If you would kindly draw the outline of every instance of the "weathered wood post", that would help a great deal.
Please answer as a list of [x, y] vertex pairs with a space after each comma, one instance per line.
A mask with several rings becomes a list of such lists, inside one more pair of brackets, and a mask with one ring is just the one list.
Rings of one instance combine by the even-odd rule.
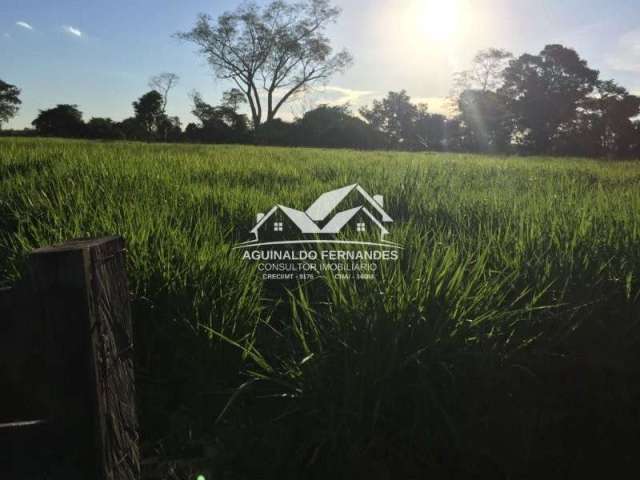
[[118, 236], [94, 239], [80, 240], [34, 250], [29, 260], [34, 298], [39, 304], [39, 315], [43, 333], [43, 344], [46, 358], [49, 392], [48, 413], [53, 426], [54, 436], [60, 443], [67, 464], [71, 465], [78, 478], [105, 480], [137, 480], [140, 475], [137, 420], [135, 409], [133, 353], [133, 336], [125, 264], [124, 240]]

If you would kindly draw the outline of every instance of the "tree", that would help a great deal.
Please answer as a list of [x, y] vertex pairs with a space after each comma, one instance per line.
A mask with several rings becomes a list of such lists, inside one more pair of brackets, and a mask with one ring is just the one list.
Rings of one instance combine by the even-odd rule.
[[241, 104], [246, 103], [246, 99], [244, 94], [237, 88], [233, 88], [224, 92], [222, 100], [222, 105], [231, 109], [236, 112]]
[[2, 127], [2, 123], [6, 122], [17, 114], [21, 101], [19, 98], [21, 91], [15, 86], [0, 80], [0, 128]]
[[345, 70], [352, 62], [352, 57], [345, 49], [333, 55], [330, 43], [324, 32], [330, 23], [335, 22], [340, 13], [340, 8], [332, 7], [329, 0], [305, 0], [300, 3], [290, 3], [285, 0], [276, 0], [264, 6], [259, 6], [253, 3], [245, 4], [234, 11], [223, 13], [215, 22], [207, 14], [200, 14], [192, 31], [177, 34], [178, 38], [195, 43], [199, 48], [200, 53], [205, 56], [218, 78], [233, 81], [246, 98], [250, 109], [254, 127], [258, 127], [263, 121], [265, 108], [267, 121], [273, 120], [284, 103], [297, 94], [317, 83], [325, 81], [334, 74]]
[[640, 160], [640, 120], [637, 120], [632, 123], [633, 134], [632, 135], [633, 140], [630, 146], [630, 155]]
[[426, 104], [422, 104], [418, 106], [418, 115], [415, 122], [415, 133], [418, 140], [422, 147], [429, 150], [443, 150], [446, 145], [445, 139], [446, 135], [447, 118], [444, 115], [429, 113]]
[[387, 96], [381, 100], [374, 100], [371, 108], [365, 107], [361, 108], [359, 112], [364, 119], [368, 122], [371, 127], [383, 133], [387, 136], [390, 147], [394, 148], [411, 149], [419, 149], [423, 147], [415, 127], [420, 114], [419, 108], [411, 102], [405, 90], [398, 92], [389, 92]]
[[187, 124], [187, 125], [184, 131], [184, 139], [188, 142], [198, 142], [202, 141], [201, 134], [201, 127], [195, 123], [191, 122]]
[[166, 113], [166, 108], [168, 101], [168, 95], [172, 88], [176, 86], [179, 81], [179, 76], [173, 73], [167, 72], [151, 77], [148, 85], [150, 89], [159, 92], [162, 97], [162, 104], [161, 108], [163, 113]]
[[343, 148], [356, 148], [363, 149], [380, 148], [385, 145], [385, 140], [382, 134], [374, 130], [366, 123], [360, 119], [353, 116], [348, 105], [335, 106], [321, 105], [316, 108], [308, 111], [300, 119], [295, 122], [295, 144], [305, 146]]
[[78, 110], [77, 105], [60, 104], [53, 108], [40, 111], [38, 116], [32, 123], [39, 135], [45, 135], [65, 137], [80, 137], [84, 135], [84, 131], [85, 125], [82, 119], [82, 112]]
[[504, 81], [504, 72], [513, 57], [511, 53], [503, 49], [493, 48], [483, 50], [479, 50], [473, 58], [469, 69], [454, 73], [453, 78], [453, 85], [448, 99], [448, 103], [452, 114], [460, 113], [461, 99], [464, 92], [468, 90], [472, 90], [482, 92], [496, 92], [502, 85]]
[[279, 119], [275, 119], [261, 124], [252, 131], [252, 140], [256, 145], [265, 145], [290, 146], [294, 144], [295, 134], [296, 130], [294, 125]]
[[181, 126], [181, 122], [178, 116], [172, 116], [162, 115], [158, 121], [157, 127], [159, 136], [166, 142], [174, 142], [179, 141], [182, 133]]
[[94, 117], [89, 120], [86, 125], [85, 133], [88, 138], [97, 139], [106, 139], [108, 140], [123, 139], [125, 136], [118, 124], [109, 118], [98, 118]]
[[526, 149], [534, 153], [542, 153], [551, 152], [554, 141], [563, 129], [568, 129], [578, 116], [578, 111], [597, 84], [598, 71], [590, 69], [585, 61], [581, 59], [575, 51], [560, 45], [547, 45], [537, 56], [525, 54], [512, 61], [504, 72], [504, 83], [498, 92], [505, 100], [515, 126], [517, 135]]
[[201, 127], [208, 123], [218, 118], [217, 108], [209, 104], [204, 101], [200, 93], [196, 91], [192, 91], [191, 96], [193, 103], [192, 114], [200, 121]]
[[146, 134], [148, 140], [155, 138], [159, 131], [159, 125], [166, 117], [163, 110], [163, 98], [161, 94], [155, 90], [151, 90], [143, 95], [136, 101], [132, 103], [135, 113], [135, 119], [140, 123]]
[[144, 127], [138, 119], [134, 117], [129, 117], [118, 123], [118, 128], [123, 134], [126, 139], [131, 140], [148, 140], [148, 134]]
[[[200, 141], [221, 143], [219, 142], [236, 143], [245, 140], [248, 134], [248, 121], [246, 115], [237, 113], [236, 109], [229, 105], [213, 106], [205, 102], [196, 90], [192, 94], [193, 106], [192, 113], [201, 122], [199, 127], [195, 125], [189, 128], [189, 136]], [[227, 91], [223, 97], [223, 103], [228, 100]]]
[[483, 92], [491, 91], [495, 91], [502, 85], [504, 76], [504, 71], [514, 56], [506, 50], [495, 48], [488, 49], [479, 51], [474, 57], [472, 61], [472, 65], [470, 69], [455, 73], [453, 82], [455, 95], [457, 98], [464, 90], [479, 90]]
[[503, 99], [493, 91], [468, 89], [461, 93], [458, 103], [459, 117], [464, 126], [464, 141], [466, 148], [473, 151], [492, 152], [498, 152], [505, 151], [510, 143], [511, 129], [508, 111]]
[[627, 156], [631, 153], [635, 135], [634, 126], [631, 120], [640, 114], [640, 98], [631, 94], [624, 88], [618, 85], [612, 80], [598, 82], [596, 98], [587, 104], [597, 116], [597, 132], [603, 153], [609, 156], [617, 156], [622, 157]]
[[464, 129], [459, 118], [446, 119], [444, 130], [443, 149], [447, 151], [464, 151]]

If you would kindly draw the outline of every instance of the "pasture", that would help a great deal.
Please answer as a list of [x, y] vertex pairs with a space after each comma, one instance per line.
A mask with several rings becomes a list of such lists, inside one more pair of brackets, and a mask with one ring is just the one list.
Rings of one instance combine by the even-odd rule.
[[[136, 344], [137, 390], [145, 454], [188, 457], [191, 450], [204, 451], [213, 471], [228, 478], [418, 478], [422, 473], [465, 479], [470, 472], [494, 478], [572, 477], [626, 468], [638, 446], [640, 382], [640, 163], [542, 157], [516, 158], [467, 155], [280, 148], [273, 147], [181, 145], [4, 138], [0, 140], [0, 286], [12, 284], [25, 274], [25, 257], [31, 248], [78, 237], [118, 234], [126, 238]], [[397, 262], [387, 262], [374, 281], [338, 280], [329, 276], [286, 288], [266, 284], [232, 246], [247, 239], [256, 215], [279, 203], [303, 209], [323, 192], [354, 183], [384, 195], [385, 207], [393, 219], [389, 239], [405, 246]]]

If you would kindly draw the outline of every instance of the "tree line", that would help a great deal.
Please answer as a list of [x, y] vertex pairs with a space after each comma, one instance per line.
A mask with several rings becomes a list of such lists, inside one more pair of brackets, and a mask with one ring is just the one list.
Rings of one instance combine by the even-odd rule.
[[[196, 46], [218, 78], [234, 85], [216, 105], [207, 103], [199, 92], [191, 92], [192, 112], [197, 121], [182, 127], [179, 117], [167, 115], [168, 96], [180, 79], [173, 73], [162, 73], [149, 81], [150, 90], [132, 103], [133, 115], [121, 122], [95, 117], [86, 122], [77, 105], [60, 105], [41, 111], [33, 123], [33, 135], [173, 142], [231, 143], [368, 149], [421, 150], [518, 154], [569, 155], [626, 158], [640, 158], [640, 99], [612, 80], [605, 79], [571, 48], [556, 44], [546, 46], [537, 54], [526, 53], [517, 57], [504, 50], [494, 48], [478, 52], [469, 69], [455, 74], [449, 102], [450, 116], [430, 112], [427, 104], [415, 104], [404, 90], [394, 91], [355, 112], [347, 105], [318, 105], [290, 123], [277, 118], [283, 105], [350, 66], [353, 60], [347, 49], [334, 53], [324, 30], [339, 17], [340, 11], [327, 0], [309, 0], [294, 3], [278, 0], [262, 6], [250, 3], [223, 14], [215, 20], [204, 14], [199, 15], [191, 31], [176, 33], [176, 37]], [[0, 124], [15, 115], [20, 104], [18, 87], [0, 81]]]

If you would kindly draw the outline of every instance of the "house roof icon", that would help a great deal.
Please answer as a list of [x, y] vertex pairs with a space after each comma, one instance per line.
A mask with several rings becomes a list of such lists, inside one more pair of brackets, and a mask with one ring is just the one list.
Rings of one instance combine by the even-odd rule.
[[[356, 215], [361, 214], [379, 229], [381, 237], [390, 233], [382, 224], [393, 221], [383, 207], [383, 197], [379, 195], [370, 196], [359, 184], [353, 184], [324, 193], [317, 198], [305, 212], [279, 204], [273, 207], [266, 214], [258, 213], [256, 224], [250, 231], [256, 238], [252, 241], [257, 241], [260, 230], [270, 217], [281, 211], [297, 228], [301, 234], [321, 234], [334, 235], [339, 233]], [[357, 192], [363, 199], [366, 205], [361, 205], [336, 213], [329, 219], [329, 215], [353, 192]]]
[[367, 215], [376, 226], [378, 226], [383, 235], [389, 233], [387, 229], [363, 206], [353, 208], [338, 213], [322, 228], [321, 233], [332, 234], [337, 234], [357, 213], [361, 211]]
[[309, 234], [320, 233], [321, 229], [311, 220], [305, 212], [297, 210], [281, 205], [275, 205], [267, 214], [263, 215], [250, 232], [257, 235], [260, 228], [276, 211], [280, 210], [300, 229], [300, 233]]
[[344, 187], [324, 193], [306, 210], [306, 214], [314, 221], [322, 221], [354, 190], [358, 191], [368, 202], [382, 217], [382, 222], [392, 222], [391, 217], [386, 213], [382, 207], [382, 197], [377, 195], [372, 198], [359, 184], [354, 184]]

